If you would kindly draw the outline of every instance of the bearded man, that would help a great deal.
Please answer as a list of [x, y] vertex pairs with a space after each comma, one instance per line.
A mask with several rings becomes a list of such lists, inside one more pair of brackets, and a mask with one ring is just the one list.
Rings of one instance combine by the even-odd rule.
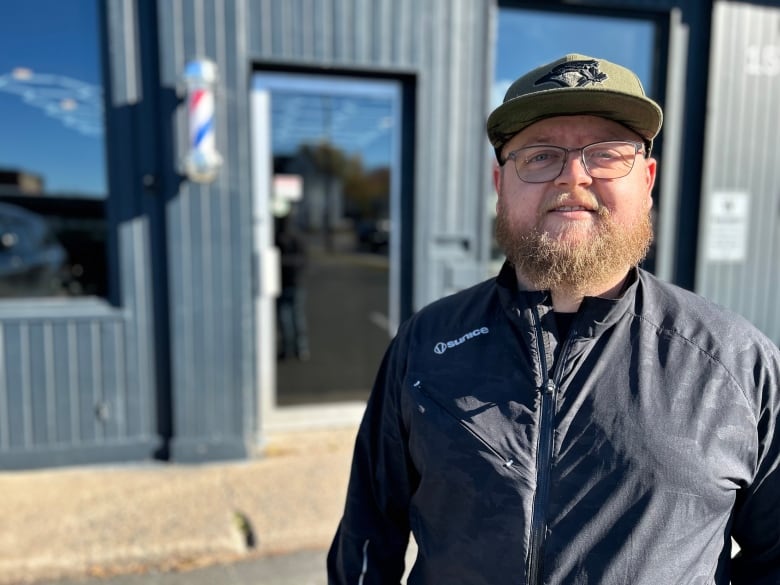
[[[399, 584], [410, 533], [418, 544], [407, 584], [541, 585], [780, 584], [780, 350], [748, 322], [696, 295], [660, 281], [639, 267], [652, 239], [650, 215], [657, 162], [649, 155], [663, 119], [660, 107], [646, 96], [636, 74], [614, 63], [581, 55], [568, 55], [519, 77], [487, 120], [487, 133], [498, 158], [493, 177], [498, 196], [496, 235], [508, 258], [498, 277], [431, 304], [404, 323], [389, 348], [379, 372], [357, 437], [345, 510], [328, 557], [329, 584]], [[742, 549], [732, 560], [732, 537]]]

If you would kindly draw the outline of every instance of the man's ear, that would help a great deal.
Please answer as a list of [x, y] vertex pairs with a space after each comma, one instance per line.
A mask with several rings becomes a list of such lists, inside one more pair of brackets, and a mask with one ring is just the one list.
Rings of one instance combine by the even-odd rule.
[[646, 196], [649, 201], [648, 206], [649, 210], [653, 204], [652, 193], [657, 173], [657, 161], [653, 158], [647, 158], [646, 163], [645, 176], [646, 180], [647, 190]]
[[497, 161], [494, 161], [493, 166], [492, 172], [494, 189], [500, 198], [501, 190], [501, 185], [503, 178], [503, 167], [499, 165]]

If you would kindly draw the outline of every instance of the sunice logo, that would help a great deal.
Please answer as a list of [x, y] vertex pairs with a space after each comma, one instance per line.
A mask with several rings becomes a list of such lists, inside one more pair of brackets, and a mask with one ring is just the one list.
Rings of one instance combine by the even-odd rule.
[[466, 333], [457, 339], [444, 342], [438, 342], [434, 347], [434, 352], [440, 355], [445, 353], [448, 349], [453, 348], [461, 344], [478, 336], [488, 334], [490, 330], [486, 327], [482, 327]]

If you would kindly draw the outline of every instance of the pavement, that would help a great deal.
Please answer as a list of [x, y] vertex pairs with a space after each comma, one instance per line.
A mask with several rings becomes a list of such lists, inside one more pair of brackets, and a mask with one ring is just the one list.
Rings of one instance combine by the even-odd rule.
[[356, 427], [294, 432], [269, 436], [263, 454], [250, 460], [190, 465], [151, 462], [140, 464], [90, 466], [0, 473], [0, 585], [47, 584], [178, 585], [182, 584], [271, 585], [325, 585], [325, 556], [343, 508]]
[[300, 551], [287, 554], [264, 556], [223, 563], [217, 563], [196, 569], [173, 571], [161, 571], [152, 569], [137, 573], [119, 574], [102, 577], [81, 578], [43, 582], [41, 585], [327, 585], [327, 577], [324, 570], [326, 555], [326, 551]]

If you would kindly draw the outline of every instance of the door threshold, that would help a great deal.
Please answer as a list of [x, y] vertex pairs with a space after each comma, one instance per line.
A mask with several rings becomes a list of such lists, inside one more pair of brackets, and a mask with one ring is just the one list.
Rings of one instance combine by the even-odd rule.
[[277, 406], [272, 408], [263, 419], [262, 435], [266, 435], [294, 431], [316, 430], [348, 426], [354, 426], [359, 424], [366, 406], [365, 400], [323, 404], [311, 404], [288, 406]]

